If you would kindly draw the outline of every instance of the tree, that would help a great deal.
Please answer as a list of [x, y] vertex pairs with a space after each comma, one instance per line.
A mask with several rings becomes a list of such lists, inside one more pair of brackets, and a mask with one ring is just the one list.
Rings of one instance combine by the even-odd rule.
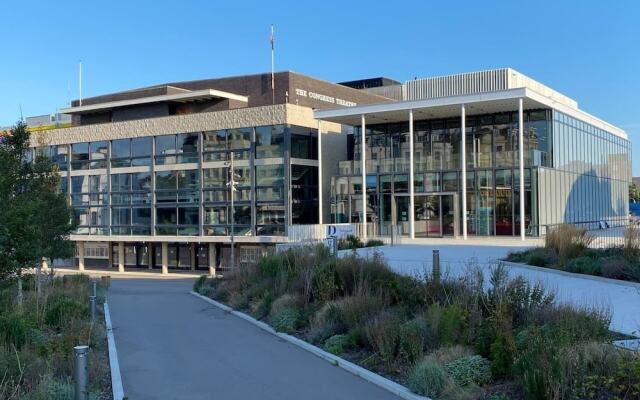
[[8, 133], [0, 137], [0, 280], [15, 274], [20, 274], [23, 269], [38, 266], [43, 257], [51, 259], [69, 257], [73, 254], [73, 246], [68, 237], [74, 228], [73, 219], [73, 211], [69, 204], [65, 195], [59, 191], [60, 175], [52, 160], [39, 152], [32, 153], [30, 147], [30, 134], [24, 122], [18, 122]]

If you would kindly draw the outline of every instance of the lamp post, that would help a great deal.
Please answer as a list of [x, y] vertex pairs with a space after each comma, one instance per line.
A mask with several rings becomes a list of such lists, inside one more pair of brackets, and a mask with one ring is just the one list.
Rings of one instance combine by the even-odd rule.
[[234, 162], [234, 153], [232, 150], [230, 153], [230, 161], [227, 163], [229, 170], [227, 186], [229, 187], [231, 213], [230, 211], [231, 225], [231, 267], [235, 269], [235, 254], [234, 237], [235, 233], [234, 208], [234, 195], [236, 188], [237, 183], [235, 179]]

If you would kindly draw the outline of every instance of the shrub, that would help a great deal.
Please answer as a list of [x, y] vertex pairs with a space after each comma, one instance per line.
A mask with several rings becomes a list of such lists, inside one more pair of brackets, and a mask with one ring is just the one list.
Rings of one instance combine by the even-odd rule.
[[3, 345], [10, 349], [14, 346], [18, 349], [20, 349], [25, 345], [29, 338], [33, 323], [28, 319], [26, 315], [16, 312], [12, 312], [0, 315], [0, 339]]
[[623, 253], [625, 258], [629, 261], [636, 261], [640, 256], [640, 229], [635, 225], [630, 225], [625, 229], [624, 236]]
[[396, 314], [391, 311], [384, 311], [369, 320], [365, 327], [365, 332], [366, 338], [370, 346], [377, 352], [388, 367], [392, 365], [395, 359], [400, 339], [400, 319]]
[[534, 266], [543, 267], [549, 263], [550, 259], [549, 255], [547, 250], [543, 248], [536, 248], [529, 251], [526, 259], [526, 263]]
[[299, 320], [301, 316], [300, 312], [296, 309], [291, 307], [285, 307], [272, 314], [271, 319], [271, 324], [275, 330], [279, 332], [292, 333], [297, 329]]
[[298, 309], [300, 304], [300, 297], [289, 294], [284, 294], [273, 301], [271, 305], [271, 314], [276, 314], [284, 309], [289, 308]]
[[198, 277], [194, 283], [193, 287], [193, 291], [197, 293], [201, 293], [202, 289], [206, 283], [208, 278], [207, 275], [200, 275], [202, 276]]
[[338, 250], [355, 249], [364, 247], [364, 245], [359, 238], [351, 235], [350, 235], [343, 239], [339, 240], [338, 245]]
[[561, 224], [554, 228], [549, 230], [545, 237], [545, 248], [553, 251], [558, 255], [560, 264], [564, 265], [568, 260], [582, 256], [593, 240], [593, 238], [586, 229], [575, 227], [577, 226], [566, 224]]
[[446, 364], [444, 365], [445, 369], [451, 378], [460, 386], [468, 386], [473, 384], [478, 385], [483, 385], [489, 383], [491, 380], [491, 365], [490, 361], [478, 355], [471, 356], [463, 357]]
[[45, 320], [46, 324], [54, 328], [60, 329], [63, 325], [72, 319], [80, 319], [86, 317], [88, 314], [88, 306], [70, 298], [63, 297], [59, 297], [51, 303], [45, 315]]
[[274, 299], [273, 295], [270, 290], [266, 290], [263, 295], [258, 298], [252, 302], [251, 307], [251, 312], [254, 317], [258, 319], [262, 319], [269, 315]]
[[338, 292], [339, 286], [337, 281], [336, 268], [335, 262], [325, 262], [313, 270], [312, 285], [312, 296], [314, 301], [324, 302], [333, 300]]
[[633, 277], [631, 264], [626, 258], [617, 256], [619, 257], [609, 257], [602, 260], [601, 270], [602, 276], [613, 279], [628, 279]]
[[455, 344], [461, 342], [466, 335], [467, 331], [467, 312], [459, 306], [455, 304], [450, 306], [443, 307], [438, 304], [433, 304], [427, 311], [425, 317], [428, 325], [435, 331], [440, 342], [444, 344]]
[[430, 360], [423, 360], [423, 361], [415, 365], [407, 377], [407, 387], [415, 393], [423, 396], [434, 397], [438, 397], [448, 382], [448, 377], [446, 371], [438, 364]]
[[428, 358], [442, 365], [450, 363], [458, 359], [465, 357], [472, 356], [474, 352], [469, 348], [464, 346], [458, 345], [450, 346], [441, 347], [429, 354]]
[[323, 342], [328, 338], [337, 334], [344, 333], [346, 330], [343, 320], [340, 307], [334, 302], [327, 302], [316, 312], [311, 321], [311, 325], [307, 337], [313, 342]]
[[384, 244], [385, 243], [381, 240], [375, 239], [370, 239], [365, 243], [364, 247], [372, 247], [383, 246]]
[[335, 355], [339, 356], [343, 354], [352, 344], [351, 342], [351, 338], [347, 335], [342, 334], [338, 334], [330, 337], [325, 342], [323, 347], [327, 351]]
[[352, 296], [344, 297], [336, 301], [336, 304], [340, 311], [342, 321], [348, 330], [361, 326], [364, 322], [383, 309], [384, 305], [383, 301], [378, 297], [367, 295], [362, 295], [360, 296]]
[[569, 272], [592, 275], [598, 276], [602, 274], [600, 265], [600, 261], [593, 258], [589, 257], [582, 256], [569, 260], [565, 265], [564, 269]]
[[425, 348], [435, 341], [434, 336], [424, 318], [418, 317], [406, 322], [400, 326], [400, 334], [399, 351], [400, 355], [406, 363], [411, 364], [422, 358]]
[[275, 278], [283, 264], [283, 258], [280, 254], [276, 253], [269, 253], [259, 258], [257, 265], [260, 274], [264, 277], [268, 277]]

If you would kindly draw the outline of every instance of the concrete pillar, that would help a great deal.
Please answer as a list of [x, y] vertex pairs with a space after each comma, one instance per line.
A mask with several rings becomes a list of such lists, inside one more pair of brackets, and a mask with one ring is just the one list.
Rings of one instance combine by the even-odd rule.
[[113, 267], [113, 242], [108, 242], [108, 267], [109, 269]]
[[361, 221], [363, 229], [362, 232], [362, 239], [365, 243], [367, 239], [367, 216], [366, 179], [366, 162], [365, 158], [366, 146], [366, 121], [365, 116], [363, 113], [361, 116], [361, 166], [362, 188], [362, 214]]
[[193, 272], [196, 268], [197, 257], [196, 250], [196, 245], [195, 243], [191, 243], [190, 246], [190, 268]]
[[214, 243], [209, 243], [208, 246], [209, 251], [208, 252], [209, 275], [211, 277], [215, 277], [216, 275], [216, 248]]
[[125, 255], [124, 242], [118, 242], [118, 272], [124, 272]]
[[461, 106], [461, 171], [461, 195], [462, 217], [462, 225], [463, 239], [467, 241], [467, 212], [466, 189], [467, 191], [466, 182], [466, 111], [465, 106], [463, 103]]
[[409, 230], [410, 238], [413, 239], [415, 238], [415, 215], [414, 172], [414, 125], [413, 110], [409, 110], [409, 145], [410, 149], [409, 160], [410, 165], [409, 168], [409, 194], [410, 198], [409, 207]]
[[78, 265], [79, 271], [83, 272], [85, 269], [84, 255], [85, 256], [84, 242], [76, 242], [78, 251]]
[[521, 240], [525, 240], [525, 197], [524, 174], [524, 129], [523, 106], [523, 99], [520, 97], [519, 102], [518, 116], [519, 124], [518, 122], [519, 146], [518, 145], [519, 153], [519, 178], [520, 196], [519, 201], [520, 211], [520, 232]]
[[166, 242], [162, 242], [161, 246], [162, 270], [161, 274], [168, 274], [168, 243]]
[[148, 269], [151, 270], [152, 270], [154, 266], [153, 259], [153, 255], [154, 247], [153, 243], [149, 243], [147, 244], [148, 248]]
[[318, 210], [319, 216], [318, 223], [323, 225], [323, 183], [322, 160], [322, 143], [321, 124], [321, 120], [318, 120], [317, 132], [318, 136], [317, 145], [318, 143], [318, 206]]

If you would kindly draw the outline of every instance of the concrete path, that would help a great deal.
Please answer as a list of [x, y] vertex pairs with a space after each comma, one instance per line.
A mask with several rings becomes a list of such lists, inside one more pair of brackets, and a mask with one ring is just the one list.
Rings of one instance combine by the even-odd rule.
[[397, 397], [274, 336], [189, 294], [193, 281], [189, 279], [176, 280], [158, 279], [114, 279], [108, 295], [124, 386], [125, 395], [134, 400], [157, 399], [179, 399], [183, 400], [208, 399], [396, 399]]
[[[506, 268], [512, 276], [521, 276], [533, 283], [540, 282], [550, 290], [555, 291], [559, 301], [581, 306], [604, 308], [610, 310], [612, 314], [611, 329], [626, 334], [640, 336], [640, 284], [569, 273], [543, 268], [510, 265]], [[423, 274], [431, 270], [432, 258], [432, 251], [437, 248], [440, 252], [441, 265], [445, 275], [453, 277], [464, 275], [471, 267], [480, 266], [487, 275], [497, 260], [504, 259], [509, 252], [524, 249], [516, 245], [472, 245], [433, 244], [429, 245], [412, 245], [382, 246], [375, 250], [371, 248], [359, 249], [358, 253], [364, 256], [371, 256], [374, 251], [379, 251], [395, 271], [405, 274]]]

